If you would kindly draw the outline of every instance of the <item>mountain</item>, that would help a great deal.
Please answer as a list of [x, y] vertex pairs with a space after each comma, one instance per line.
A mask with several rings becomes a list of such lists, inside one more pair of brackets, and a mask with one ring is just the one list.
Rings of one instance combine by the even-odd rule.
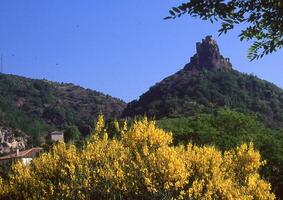
[[243, 112], [254, 113], [258, 114], [259, 118], [268, 125], [276, 128], [283, 127], [283, 90], [271, 83], [260, 79], [253, 75], [241, 73], [233, 69], [229, 59], [223, 57], [220, 53], [219, 48], [216, 42], [211, 36], [207, 36], [202, 42], [196, 44], [197, 53], [191, 58], [189, 63], [184, 66], [184, 68], [151, 87], [148, 91], [141, 95], [140, 98], [129, 103], [123, 113], [123, 117], [132, 117], [138, 115], [145, 115], [153, 116], [157, 119], [169, 117], [170, 118], [185, 116], [191, 116], [201, 112], [210, 113], [222, 107], [228, 107]]
[[52, 82], [45, 80], [41, 80], [31, 79], [13, 75], [0, 74], [0, 126], [15, 128], [21, 129], [30, 135], [46, 133], [48, 130], [61, 129], [69, 125], [75, 125], [82, 126], [92, 124], [99, 113], [101, 113], [108, 119], [119, 117], [126, 105], [123, 101], [105, 94], [68, 83], [69, 84]]

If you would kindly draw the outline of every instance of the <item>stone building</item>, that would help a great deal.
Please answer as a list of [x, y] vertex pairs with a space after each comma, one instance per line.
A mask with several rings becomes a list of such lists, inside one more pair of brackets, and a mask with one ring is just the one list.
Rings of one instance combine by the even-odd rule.
[[48, 134], [48, 140], [51, 141], [56, 141], [54, 142], [60, 141], [64, 141], [64, 135], [63, 131], [55, 131]]

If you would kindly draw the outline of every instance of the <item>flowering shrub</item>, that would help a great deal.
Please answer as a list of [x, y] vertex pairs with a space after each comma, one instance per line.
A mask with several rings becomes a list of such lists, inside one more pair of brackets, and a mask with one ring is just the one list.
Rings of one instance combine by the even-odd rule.
[[240, 199], [247, 200], [258, 199], [263, 200], [276, 199], [270, 191], [270, 185], [259, 176], [258, 171], [264, 164], [259, 153], [255, 151], [252, 144], [244, 144], [232, 150], [222, 153], [212, 146], [197, 147], [190, 144], [186, 146], [172, 146], [172, 135], [155, 127], [155, 122], [145, 119], [135, 122], [128, 130], [126, 125], [119, 127], [119, 123], [115, 125], [121, 134], [117, 138], [109, 139], [108, 134], [104, 127], [103, 117], [99, 117], [96, 129], [83, 149], [79, 152], [74, 145], [66, 146], [63, 142], [56, 145], [51, 152], [44, 153], [30, 164], [26, 166], [19, 162], [13, 165], [12, 172], [6, 181], [0, 180], [0, 199], [7, 199], [79, 199], [194, 199]]

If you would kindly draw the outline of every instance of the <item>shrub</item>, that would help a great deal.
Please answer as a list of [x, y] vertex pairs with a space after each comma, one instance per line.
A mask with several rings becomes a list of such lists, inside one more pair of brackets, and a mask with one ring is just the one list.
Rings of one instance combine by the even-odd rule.
[[45, 153], [26, 166], [19, 162], [12, 167], [12, 172], [9, 177], [0, 187], [7, 188], [0, 193], [0, 198], [21, 199], [263, 199], [275, 199], [274, 195], [270, 191], [270, 185], [259, 176], [258, 171], [265, 162], [261, 160], [259, 152], [255, 151], [252, 144], [243, 144], [232, 150], [221, 152], [212, 146], [206, 146], [200, 147], [189, 144], [185, 146], [172, 146], [172, 134], [156, 127], [154, 121], [148, 121], [146, 118], [140, 121], [135, 121], [129, 129], [119, 128], [120, 136], [112, 139], [108, 139], [108, 134], [104, 128], [103, 118], [99, 117], [96, 129], [82, 150], [78, 151], [74, 145], [68, 146], [61, 142], [53, 148], [51, 152]]

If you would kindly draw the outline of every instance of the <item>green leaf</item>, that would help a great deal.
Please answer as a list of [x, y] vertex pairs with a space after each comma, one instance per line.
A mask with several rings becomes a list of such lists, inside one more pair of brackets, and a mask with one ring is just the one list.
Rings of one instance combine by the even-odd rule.
[[175, 16], [176, 15], [174, 11], [173, 10], [169, 10], [169, 13], [173, 16]]
[[166, 20], [171, 19], [173, 18], [170, 16], [168, 16], [162, 19]]
[[178, 8], [174, 7], [171, 9], [177, 13], [180, 13], [180, 10]]

